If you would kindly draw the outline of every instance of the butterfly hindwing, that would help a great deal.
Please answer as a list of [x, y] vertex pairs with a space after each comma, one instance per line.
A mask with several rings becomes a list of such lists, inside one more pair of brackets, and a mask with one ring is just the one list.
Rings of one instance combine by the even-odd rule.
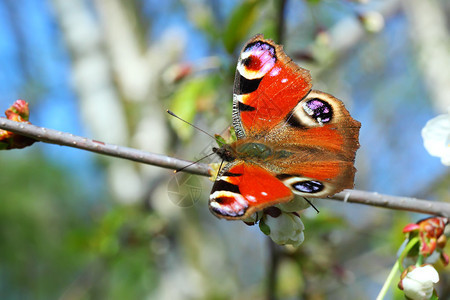
[[210, 197], [209, 206], [210, 210], [218, 217], [229, 219], [244, 219], [250, 216], [255, 212], [278, 203], [287, 202], [293, 198], [293, 194], [291, 190], [279, 180], [265, 169], [259, 166], [252, 164], [247, 164], [241, 161], [236, 163], [231, 163], [222, 170], [221, 174], [216, 180], [213, 186]]
[[345, 189], [353, 188], [353, 183], [356, 170], [354, 166], [355, 154], [359, 146], [358, 139], [360, 123], [352, 118], [340, 100], [328, 94], [317, 91], [311, 91], [308, 96], [301, 100], [292, 112], [286, 119], [285, 123], [278, 124], [269, 134], [264, 137], [264, 143], [273, 144], [274, 149], [280, 148], [293, 154], [289, 157], [272, 162], [280, 173], [276, 176], [292, 189], [295, 194], [312, 197], [323, 197], [332, 195]]
[[[304, 98], [303, 98], [286, 118], [286, 122], [279, 124], [278, 130], [283, 132], [281, 136], [283, 140], [278, 140], [279, 143], [284, 144], [294, 143], [302, 147], [312, 146], [318, 148], [328, 151], [342, 157], [341, 159], [347, 160], [353, 162], [354, 160], [356, 151], [359, 147], [358, 137], [361, 123], [353, 119], [341, 101], [329, 94], [322, 92], [313, 90]], [[272, 134], [277, 135], [275, 129]]]
[[291, 114], [287, 116], [286, 121], [279, 124], [265, 136], [253, 142], [264, 143], [270, 145], [274, 151], [286, 151], [290, 153], [289, 157], [285, 157], [271, 161], [265, 163], [273, 166], [269, 169], [277, 170], [277, 177], [290, 187], [295, 194], [312, 197], [325, 197], [334, 194], [347, 188], [353, 188], [354, 177], [356, 170], [354, 166], [355, 153], [359, 146], [358, 138], [360, 123], [352, 118], [341, 101], [330, 95], [319, 91], [311, 91], [304, 99], [300, 101]]

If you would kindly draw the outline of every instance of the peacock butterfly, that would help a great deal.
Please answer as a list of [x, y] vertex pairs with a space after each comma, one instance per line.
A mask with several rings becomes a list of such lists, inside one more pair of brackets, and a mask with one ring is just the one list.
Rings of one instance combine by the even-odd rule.
[[213, 149], [227, 164], [219, 173], [212, 188], [209, 203], [210, 210], [218, 217], [228, 219], [246, 219], [256, 212], [273, 205], [290, 201], [295, 195], [320, 198], [327, 197], [347, 188], [352, 188], [356, 170], [354, 166], [355, 153], [359, 146], [358, 140], [360, 123], [352, 118], [341, 101], [330, 95], [319, 91], [312, 90], [311, 77], [309, 71], [298, 66], [285, 54], [282, 47], [260, 35], [256, 35], [244, 46], [239, 58], [234, 82], [232, 124], [236, 133], [237, 141]]

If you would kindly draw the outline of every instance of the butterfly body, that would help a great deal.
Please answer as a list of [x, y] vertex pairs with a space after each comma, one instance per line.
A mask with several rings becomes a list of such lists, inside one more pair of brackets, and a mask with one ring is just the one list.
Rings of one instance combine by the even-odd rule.
[[299, 67], [283, 52], [282, 47], [257, 35], [244, 46], [239, 59], [235, 80], [233, 100], [233, 125], [238, 140], [213, 150], [228, 163], [220, 172], [212, 188], [209, 205], [211, 211], [220, 218], [233, 219], [245, 219], [263, 208], [292, 200], [295, 194], [307, 197], [324, 197], [332, 195], [346, 188], [352, 188], [355, 171], [354, 164], [355, 152], [359, 146], [358, 139], [360, 123], [352, 118], [341, 101], [328, 94], [312, 90], [311, 79], [308, 71]]
[[285, 159], [294, 154], [285, 149], [276, 149], [279, 148], [275, 145], [270, 145], [269, 143], [256, 140], [252, 142], [247, 139], [245, 140], [239, 140], [232, 144], [227, 144], [220, 148], [215, 148], [213, 149], [224, 161], [231, 162], [237, 159], [249, 162], [259, 163], [267, 163], [272, 160], [279, 159]]

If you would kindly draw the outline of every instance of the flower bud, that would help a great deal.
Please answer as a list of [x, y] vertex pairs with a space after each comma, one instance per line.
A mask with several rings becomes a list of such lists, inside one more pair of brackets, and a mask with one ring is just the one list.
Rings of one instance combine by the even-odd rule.
[[404, 277], [398, 286], [404, 291], [405, 296], [413, 300], [426, 300], [431, 298], [433, 294], [434, 288], [434, 284], [439, 281], [439, 275], [432, 265], [424, 265], [422, 266], [413, 268], [412, 270], [403, 275]]
[[276, 243], [281, 245], [290, 244], [297, 248], [304, 240], [304, 226], [300, 218], [297, 214], [280, 211], [282, 212], [276, 216], [272, 216], [269, 214], [265, 214], [265, 219], [260, 221], [264, 233], [270, 236], [271, 239]]

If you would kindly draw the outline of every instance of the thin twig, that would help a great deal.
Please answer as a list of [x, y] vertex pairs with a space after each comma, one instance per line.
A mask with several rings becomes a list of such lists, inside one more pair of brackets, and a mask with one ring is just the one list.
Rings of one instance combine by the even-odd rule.
[[[175, 170], [179, 169], [191, 163], [190, 161], [182, 160], [158, 154], [143, 151], [132, 148], [119, 146], [105, 143], [67, 133], [62, 132], [29, 124], [12, 121], [5, 118], [0, 118], [0, 129], [6, 130], [32, 138], [43, 142], [77, 148], [105, 155], [112, 156], [152, 165]], [[387, 208], [421, 213], [446, 217], [450, 217], [450, 203], [429, 201], [406, 197], [399, 197], [358, 190], [345, 190], [327, 199], [329, 199], [352, 203], [356, 203]], [[199, 163], [182, 170], [185, 172], [203, 176], [211, 176], [211, 169], [208, 164]]]
[[275, 300], [277, 295], [277, 282], [280, 260], [280, 252], [278, 248], [280, 246], [276, 244], [269, 238], [267, 238], [268, 248], [269, 252], [269, 256], [267, 276], [268, 276], [267, 280], [266, 293], [266, 300]]
[[[36, 140], [48, 143], [72, 147], [89, 151], [105, 155], [112, 156], [161, 167], [175, 170], [180, 169], [190, 164], [191, 162], [174, 158], [164, 155], [147, 152], [135, 149], [106, 143], [67, 133], [34, 125], [12, 121], [5, 118], [0, 118], [0, 128], [32, 138]], [[210, 169], [207, 164], [198, 164], [187, 167], [184, 172], [205, 176], [211, 176], [209, 173]]]
[[450, 217], [450, 203], [424, 200], [408, 197], [400, 197], [358, 190], [345, 190], [328, 198], [329, 199], [352, 203], [364, 204], [374, 206], [406, 211], [428, 214], [445, 217]]
[[278, 0], [277, 14], [278, 14], [277, 18], [278, 22], [277, 27], [277, 43], [279, 44], [283, 44], [284, 42], [285, 23], [286, 19], [285, 15], [286, 1], [287, 0], [280, 0], [279, 2]]

